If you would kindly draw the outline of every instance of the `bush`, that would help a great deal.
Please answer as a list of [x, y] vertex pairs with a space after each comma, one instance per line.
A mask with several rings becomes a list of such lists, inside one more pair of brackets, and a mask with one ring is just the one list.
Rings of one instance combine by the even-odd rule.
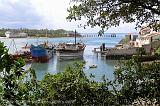
[[9, 54], [3, 43], [0, 43], [0, 86], [0, 104], [3, 106], [13, 105], [18, 106], [26, 105], [33, 106], [42, 105], [40, 106], [61, 105], [130, 105], [138, 101], [142, 106], [142, 103], [150, 103], [147, 105], [159, 105], [160, 101], [160, 63], [156, 62], [156, 61], [148, 63], [144, 63], [140, 61], [141, 57], [138, 57], [142, 55], [135, 56], [130, 60], [120, 62], [120, 68], [114, 72], [115, 76], [115, 80], [111, 82], [112, 81], [105, 80], [105, 78], [103, 82], [98, 82], [91, 80], [85, 75], [83, 71], [83, 67], [84, 63], [76, 63], [71, 66], [66, 68], [65, 72], [55, 74], [55, 75], [50, 74], [46, 74], [41, 81], [37, 81], [36, 78], [35, 71], [31, 69], [25, 71], [22, 67], [25, 65], [24, 60], [20, 58], [14, 61]]

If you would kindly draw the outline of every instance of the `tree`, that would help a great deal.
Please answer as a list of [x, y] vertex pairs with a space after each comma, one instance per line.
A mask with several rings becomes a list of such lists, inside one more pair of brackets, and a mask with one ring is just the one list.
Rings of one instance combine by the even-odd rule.
[[8, 50], [4, 45], [4, 44], [0, 42], [0, 105], [3, 106], [13, 105], [14, 106], [25, 106], [23, 105], [32, 106], [38, 106], [36, 105], [44, 106], [48, 105], [50, 106], [55, 104], [56, 105], [67, 105], [65, 104], [72, 105], [113, 105], [114, 103], [114, 96], [108, 87], [109, 87], [110, 83], [105, 80], [103, 81], [105, 82], [98, 82], [90, 80], [88, 78], [83, 71], [83, 68], [84, 64], [82, 63], [76, 63], [72, 66], [67, 68], [64, 72], [54, 75], [50, 74], [46, 74], [42, 81], [38, 81], [36, 80], [36, 76], [34, 70], [31, 69], [27, 70], [23, 70], [24, 63], [23, 59], [19, 58], [15, 60], [8, 54]]
[[137, 101], [139, 105], [144, 106], [152, 105], [156, 105], [158, 106], [160, 103], [160, 62], [156, 62], [154, 61], [151, 63], [145, 63], [141, 62], [141, 58], [138, 56], [134, 56], [131, 60], [125, 61], [121, 61], [120, 66], [120, 68], [115, 71], [115, 82], [119, 85], [117, 86], [121, 88], [118, 91], [116, 88], [116, 97], [119, 104], [132, 105], [130, 104], [137, 103]]
[[109, 27], [114, 26], [119, 26], [119, 25], [121, 22], [126, 23], [130, 23], [134, 22], [138, 23], [135, 25], [139, 28], [142, 24], [147, 23], [152, 27], [156, 29], [160, 29], [159, 17], [160, 13], [160, 1], [158, 0], [73, 0], [71, 1], [75, 3], [73, 6], [68, 9], [69, 14], [67, 18], [67, 19], [72, 20], [81, 20], [82, 16], [83, 17], [87, 18], [87, 24], [88, 26], [91, 25], [91, 27], [98, 26], [102, 28], [102, 32], [106, 27], [108, 29]]
[[65, 105], [63, 104], [72, 105], [77, 105], [75, 106], [84, 105], [114, 105], [114, 95], [108, 87], [109, 87], [110, 83], [106, 81], [102, 82], [98, 82], [90, 80], [87, 77], [83, 71], [83, 63], [76, 63], [72, 66], [68, 67], [64, 72], [56, 74], [57, 75], [46, 74], [40, 85], [42, 86], [42, 95], [41, 101], [45, 101], [47, 103], [44, 105], [49, 105], [53, 104], [58, 105]]
[[[120, 68], [115, 71], [115, 79], [112, 84], [112, 82], [105, 79], [103, 75], [103, 82], [97, 82], [88, 78], [83, 71], [84, 63], [76, 63], [66, 69], [64, 72], [55, 74], [55, 75], [50, 74], [46, 74], [41, 81], [37, 81], [35, 73], [33, 69], [27, 70], [23, 70], [24, 62], [21, 58], [17, 60], [12, 59], [8, 53], [8, 51], [0, 41], [0, 105], [3, 106], [13, 105], [14, 106], [21, 106], [25, 105], [30, 106], [36, 106], [41, 105], [39, 106], [64, 105], [77, 105], [75, 106], [84, 105], [126, 105], [130, 105], [137, 101], [141, 103], [144, 101], [147, 103], [150, 102], [150, 105], [157, 104], [159, 106], [160, 102], [160, 63], [156, 62], [150, 63], [145, 63], [141, 62], [139, 55], [135, 56], [130, 60], [120, 62]], [[93, 75], [89, 76], [93, 78]]]
[[137, 48], [136, 52], [137, 50], [137, 55], [141, 57], [144, 55], [146, 55], [146, 51], [145, 48], [141, 47], [139, 48]]
[[21, 106], [27, 104], [29, 101], [29, 105], [30, 104], [36, 100], [40, 96], [36, 96], [40, 93], [36, 93], [40, 90], [37, 87], [37, 83], [34, 70], [31, 69], [23, 71], [25, 70], [22, 68], [25, 64], [23, 59], [21, 58], [16, 59], [18, 60], [13, 59], [8, 53], [8, 49], [6, 48], [2, 42], [0, 42], [0, 102], [1, 106], [6, 106], [10, 105], [17, 106]]
[[160, 56], [160, 48], [159, 46], [155, 53]]

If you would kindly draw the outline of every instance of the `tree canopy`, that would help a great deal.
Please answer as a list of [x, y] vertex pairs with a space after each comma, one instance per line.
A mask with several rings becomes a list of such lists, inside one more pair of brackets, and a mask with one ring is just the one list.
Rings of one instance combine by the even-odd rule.
[[158, 0], [73, 0], [71, 1], [75, 4], [68, 9], [69, 14], [67, 18], [68, 19], [71, 21], [72, 20], [81, 20], [82, 16], [83, 17], [87, 18], [87, 23], [85, 24], [92, 27], [97, 26], [98, 26], [102, 28], [103, 29], [107, 29], [112, 26], [119, 26], [120, 23], [129, 23], [136, 22], [136, 27], [140, 27], [145, 23], [146, 23], [150, 26], [156, 29], [160, 29], [160, 22], [159, 24], [160, 18], [159, 19], [160, 11], [160, 1]]
[[[160, 106], [160, 62], [154, 61], [149, 63], [149, 62], [145, 63], [141, 61], [143, 59], [138, 55], [134, 56], [131, 60], [125, 61], [127, 60], [121, 60], [119, 64], [119, 68], [113, 72], [115, 76], [113, 81], [110, 81], [106, 79], [104, 75], [101, 82], [94, 81], [94, 75], [86, 76], [83, 69], [85, 63], [75, 63], [66, 68], [65, 72], [58, 73], [54, 75], [47, 73], [42, 80], [38, 81], [36, 78], [35, 70], [31, 69], [27, 70], [23, 69], [24, 61], [21, 57], [15, 60], [8, 54], [8, 49], [3, 45], [5, 44], [0, 42], [0, 106], [42, 106], [65, 105], [78, 106], [82, 105], [105, 106], [133, 105], [140, 106]], [[143, 48], [138, 51], [143, 51]]]

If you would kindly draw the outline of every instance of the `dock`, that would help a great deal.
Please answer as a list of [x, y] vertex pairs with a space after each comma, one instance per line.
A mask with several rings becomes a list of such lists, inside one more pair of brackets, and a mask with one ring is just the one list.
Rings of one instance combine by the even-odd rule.
[[[137, 54], [137, 49], [140, 47], [136, 47], [120, 48], [115, 48], [117, 47], [111, 48], [106, 48], [104, 43], [98, 48], [94, 48], [93, 52], [102, 55], [100, 56], [105, 56], [106, 59], [122, 59], [120, 58], [128, 59], [132, 58], [133, 55]], [[145, 50], [147, 54], [151, 55], [153, 51], [153, 48], [156, 48], [160, 46], [160, 41], [154, 41], [156, 42], [152, 42], [151, 44], [144, 45], [142, 46]]]
[[94, 48], [93, 52], [97, 54], [99, 54], [103, 56], [105, 56], [106, 59], [119, 59], [123, 58], [125, 59], [129, 59], [133, 56], [132, 55], [136, 54], [136, 52], [137, 48], [133, 48], [123, 49], [109, 48], [102, 49], [100, 48]]

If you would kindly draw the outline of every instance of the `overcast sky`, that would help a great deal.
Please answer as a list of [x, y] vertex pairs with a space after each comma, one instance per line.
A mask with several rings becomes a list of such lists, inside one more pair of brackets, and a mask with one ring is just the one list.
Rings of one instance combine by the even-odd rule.
[[[56, 29], [60, 29], [62, 28], [68, 30], [73, 30], [75, 29], [82, 33], [94, 33], [98, 32], [99, 29], [97, 28], [92, 29], [94, 28], [87, 27], [86, 29], [80, 28], [78, 28], [78, 25], [84, 22], [84, 20], [75, 22], [76, 21], [68, 22], [67, 23], [66, 17], [68, 13], [67, 12], [67, 8], [68, 8], [70, 4], [70, 0], [0, 0], [0, 28], [39, 28], [37, 29], [43, 28]], [[115, 28], [116, 27], [111, 28], [105, 32], [111, 33], [110, 32], [116, 33], [120, 32], [119, 33], [123, 32], [125, 33], [134, 32], [138, 32], [134, 29], [136, 25], [132, 24], [121, 24], [120, 26]]]

